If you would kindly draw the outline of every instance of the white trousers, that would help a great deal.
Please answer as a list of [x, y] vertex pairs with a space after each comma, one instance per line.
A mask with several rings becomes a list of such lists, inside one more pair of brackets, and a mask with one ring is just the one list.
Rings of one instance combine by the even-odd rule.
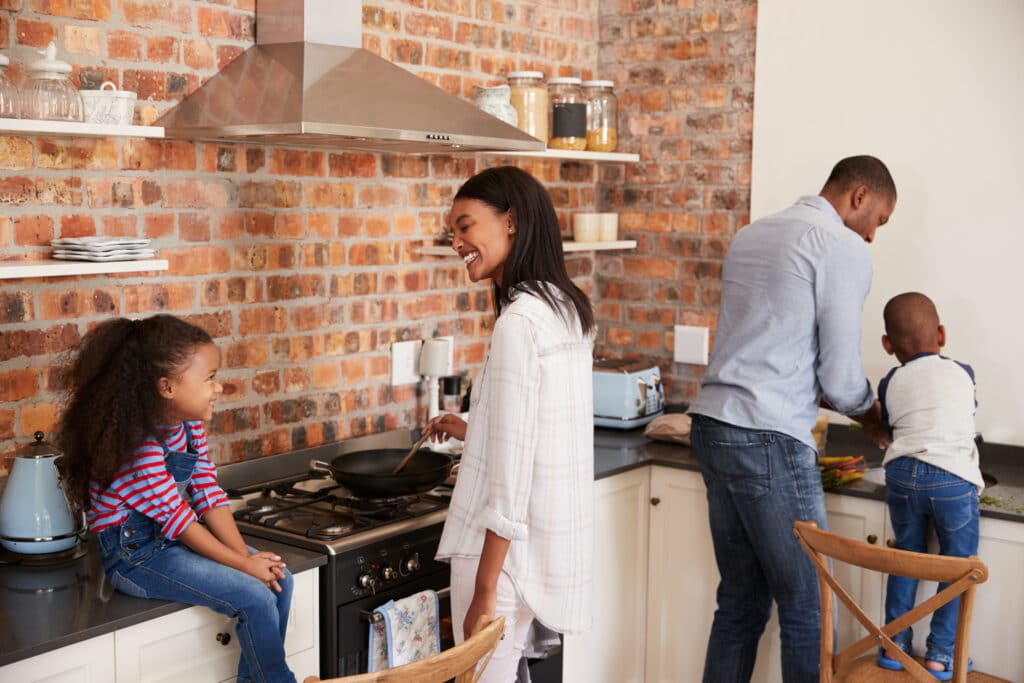
[[[518, 666], [526, 645], [534, 615], [520, 598], [510, 578], [503, 570], [498, 579], [495, 617], [505, 617], [504, 637], [498, 644], [494, 654], [479, 683], [515, 683], [517, 676]], [[451, 558], [451, 604], [454, 635], [456, 644], [463, 642], [463, 630], [465, 617], [473, 597], [478, 564], [478, 558]]]

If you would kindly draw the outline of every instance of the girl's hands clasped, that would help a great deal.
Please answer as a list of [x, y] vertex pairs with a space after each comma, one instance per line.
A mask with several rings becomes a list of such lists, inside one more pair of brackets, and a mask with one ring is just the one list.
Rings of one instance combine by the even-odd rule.
[[256, 578], [276, 592], [281, 592], [281, 588], [278, 582], [279, 579], [283, 579], [285, 575], [283, 569], [286, 565], [277, 554], [267, 551], [257, 551], [244, 559], [242, 570], [246, 573]]
[[430, 433], [430, 440], [434, 442], [441, 442], [446, 441], [450, 438], [454, 438], [465, 441], [467, 427], [467, 423], [455, 414], [447, 413], [430, 420], [424, 427], [424, 432]]

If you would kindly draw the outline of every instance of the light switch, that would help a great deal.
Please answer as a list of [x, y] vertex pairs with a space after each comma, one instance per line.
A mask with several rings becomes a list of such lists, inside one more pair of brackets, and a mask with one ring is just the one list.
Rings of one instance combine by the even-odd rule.
[[394, 386], [418, 383], [421, 379], [418, 370], [418, 362], [422, 340], [395, 342], [391, 344], [391, 385]]
[[674, 362], [681, 363], [707, 365], [708, 359], [709, 328], [701, 326], [693, 326], [675, 325], [674, 330]]

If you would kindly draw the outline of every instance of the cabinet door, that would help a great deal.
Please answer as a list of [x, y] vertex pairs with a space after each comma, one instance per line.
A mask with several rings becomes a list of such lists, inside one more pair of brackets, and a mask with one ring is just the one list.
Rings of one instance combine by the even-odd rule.
[[[881, 501], [836, 494], [826, 494], [825, 501], [830, 531], [859, 540], [876, 543], [883, 543], [886, 537], [887, 522], [885, 515], [885, 504]], [[875, 623], [882, 623], [884, 614], [884, 575], [836, 562], [833, 570], [838, 581]], [[781, 647], [777, 611], [773, 605], [772, 615], [760, 643], [752, 683], [781, 683]], [[851, 613], [836, 600], [837, 638], [840, 646], [849, 644], [866, 635], [866, 631]]]
[[701, 473], [660, 467], [651, 467], [651, 495], [650, 524], [650, 564], [648, 574], [647, 663], [647, 682], [663, 683], [701, 680], [708, 638], [716, 605], [715, 592], [719, 579], [709, 528], [706, 491]]
[[563, 680], [567, 682], [608, 683], [642, 683], [644, 679], [645, 628], [647, 597], [648, 534], [650, 500], [650, 469], [645, 467], [595, 482], [595, 513], [594, 582], [592, 596], [593, 625], [587, 633], [577, 636], [567, 635], [564, 640]]
[[[205, 607], [194, 607], [118, 631], [115, 635], [115, 648], [117, 683], [136, 683], [167, 682], [213, 683], [235, 679], [240, 653], [235, 629], [236, 622]], [[318, 656], [318, 618], [317, 573], [315, 569], [296, 575], [285, 646], [287, 655], [292, 656], [302, 665], [308, 658], [300, 655], [311, 649]], [[312, 669], [296, 672], [297, 678], [316, 673], [318, 657], [314, 656]]]
[[114, 661], [114, 634], [107, 634], [4, 666], [0, 670], [0, 681], [23, 683], [107, 683], [115, 680]]

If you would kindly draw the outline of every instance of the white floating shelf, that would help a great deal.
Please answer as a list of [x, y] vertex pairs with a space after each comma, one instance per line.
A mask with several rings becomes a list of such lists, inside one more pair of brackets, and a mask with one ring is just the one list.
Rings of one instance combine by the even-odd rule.
[[0, 118], [0, 133], [82, 136], [102, 137], [117, 136], [151, 138], [164, 138], [164, 128], [157, 126], [127, 126], [96, 124], [80, 122], [54, 121], [27, 119], [16, 119]]
[[488, 152], [492, 155], [514, 157], [526, 157], [569, 160], [592, 161], [636, 162], [640, 160], [639, 154], [633, 153], [580, 151], [553, 149], [547, 149], [539, 152]]
[[7, 279], [51, 277], [158, 271], [168, 270], [168, 261], [164, 259], [154, 259], [104, 262], [49, 260], [14, 262], [0, 262], [0, 280]]
[[[620, 241], [586, 242], [563, 241], [563, 252], [567, 253], [571, 252], [617, 250], [635, 249], [637, 244], [636, 240], [624, 240]], [[445, 256], [453, 258], [457, 256], [450, 245], [424, 245], [419, 252], [424, 255]]]

